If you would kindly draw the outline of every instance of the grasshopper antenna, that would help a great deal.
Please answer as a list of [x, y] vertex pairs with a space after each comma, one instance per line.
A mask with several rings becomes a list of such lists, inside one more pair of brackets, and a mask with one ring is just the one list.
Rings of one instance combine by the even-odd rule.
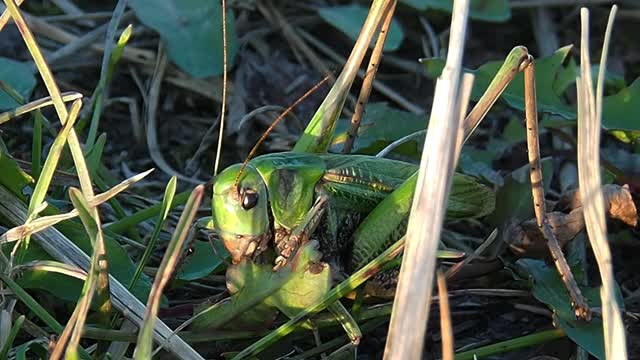
[[214, 177], [217, 175], [219, 167], [223, 134], [225, 122], [225, 118], [227, 97], [227, 41], [226, 14], [226, 0], [221, 0], [222, 23], [223, 43], [223, 78], [222, 101], [220, 119], [220, 127], [216, 153], [216, 158], [214, 166]]
[[331, 78], [331, 74], [326, 76], [319, 82], [311, 88], [303, 95], [277, 117], [269, 127], [262, 135], [251, 150], [249, 154], [245, 160], [242, 164], [240, 169], [235, 179], [234, 186], [236, 189], [238, 194], [240, 193], [239, 184], [240, 178], [249, 161], [253, 158], [259, 147], [270, 133], [281, 120], [294, 109], [297, 105], [303, 101]]

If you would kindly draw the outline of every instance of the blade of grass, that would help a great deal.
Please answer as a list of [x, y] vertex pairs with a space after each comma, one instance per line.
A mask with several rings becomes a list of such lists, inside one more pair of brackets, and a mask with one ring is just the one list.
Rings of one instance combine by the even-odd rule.
[[439, 300], [442, 346], [442, 360], [453, 360], [454, 356], [454, 338], [452, 328], [448, 294], [445, 276], [438, 270], [437, 276], [438, 296]]
[[153, 331], [162, 293], [171, 276], [174, 271], [184, 244], [198, 209], [204, 193], [204, 185], [199, 185], [193, 191], [183, 211], [159, 268], [150, 293], [144, 322], [139, 334], [137, 345], [134, 355], [135, 360], [143, 360], [151, 358], [153, 339]]
[[39, 179], [42, 169], [42, 132], [43, 116], [40, 110], [35, 111], [33, 130], [32, 145], [31, 175], [36, 181]]
[[423, 149], [417, 185], [407, 231], [407, 250], [402, 262], [384, 355], [385, 359], [421, 359], [425, 332], [428, 321], [437, 251], [453, 173], [464, 135], [462, 120], [466, 111], [472, 80], [469, 76], [462, 80], [462, 62], [469, 4], [468, 0], [454, 2], [451, 25], [451, 34], [447, 60], [441, 76], [438, 80], [425, 143], [431, 145]]
[[590, 242], [596, 258], [602, 282], [601, 295], [605, 353], [607, 359], [627, 359], [627, 352], [625, 331], [620, 312], [620, 306], [617, 301], [611, 253], [609, 248], [600, 170], [600, 139], [602, 108], [602, 100], [604, 85], [604, 73], [613, 23], [617, 9], [614, 4], [611, 11], [605, 35], [600, 64], [600, 70], [596, 92], [594, 97], [589, 50], [589, 12], [586, 8], [581, 8], [581, 53], [580, 76], [577, 80], [578, 104], [578, 163], [579, 189], [584, 209], [585, 223]]
[[98, 130], [99, 123], [103, 108], [103, 103], [108, 94], [109, 85], [113, 72], [132, 33], [132, 26], [128, 25], [122, 33], [114, 47], [112, 40], [125, 8], [127, 1], [119, 0], [110, 23], [105, 42], [105, 51], [103, 55], [103, 60], [100, 79], [92, 97], [92, 104], [93, 112], [86, 142], [87, 149], [92, 149]]
[[516, 338], [493, 344], [479, 348], [455, 354], [455, 360], [475, 360], [499, 354], [545, 343], [562, 338], [566, 336], [560, 329], [552, 329]]
[[66, 350], [66, 359], [76, 359], [78, 356], [77, 350], [93, 295], [98, 289], [98, 296], [99, 306], [101, 314], [99, 322], [108, 324], [111, 307], [109, 296], [108, 279], [105, 285], [102, 279], [104, 273], [108, 274], [108, 270], [103, 235], [100, 226], [100, 219], [96, 216], [95, 208], [90, 206], [79, 189], [71, 188], [69, 191], [70, 198], [76, 209], [94, 248], [94, 253], [91, 259], [91, 265], [87, 275], [81, 296], [76, 308], [78, 312], [76, 321], [67, 325], [73, 327], [73, 331]]
[[[0, 124], [7, 122], [13, 118], [38, 109], [49, 106], [53, 104], [51, 97], [45, 97], [20, 106], [12, 110], [6, 112], [0, 113]], [[68, 102], [77, 100], [82, 98], [82, 94], [74, 92], [68, 92], [61, 94], [64, 102]]]
[[[68, 113], [59, 89], [45, 59], [21, 13], [13, 0], [3, 0], [20, 33], [34, 61], [46, 87], [52, 99], [54, 107], [63, 126], [68, 118]], [[80, 144], [75, 131], [72, 127], [68, 140], [69, 145], [79, 178], [81, 187], [86, 196], [89, 198], [93, 196], [93, 189]]]
[[174, 176], [169, 181], [165, 190], [161, 210], [155, 225], [154, 229], [143, 254], [128, 287], [129, 290], [133, 289], [142, 271], [153, 251], [161, 230], [169, 213], [176, 189], [177, 178]]
[[23, 324], [25, 320], [25, 316], [21, 315], [15, 320], [13, 325], [0, 351], [0, 359], [8, 359], [8, 353], [12, 346], [15, 339]]

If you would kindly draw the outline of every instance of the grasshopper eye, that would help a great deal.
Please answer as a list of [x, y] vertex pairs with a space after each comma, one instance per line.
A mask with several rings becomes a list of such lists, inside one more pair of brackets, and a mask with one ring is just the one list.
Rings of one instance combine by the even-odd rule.
[[258, 201], [258, 193], [252, 190], [246, 190], [244, 191], [243, 191], [241, 200], [243, 209], [248, 210], [252, 209], [253, 208], [257, 205]]

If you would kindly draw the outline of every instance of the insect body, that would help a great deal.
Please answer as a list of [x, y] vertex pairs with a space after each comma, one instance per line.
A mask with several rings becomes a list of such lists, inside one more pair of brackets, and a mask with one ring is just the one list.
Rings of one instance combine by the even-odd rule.
[[[311, 238], [320, 242], [320, 250], [324, 255], [323, 260], [351, 271], [363, 265], [404, 234], [408, 209], [400, 210], [403, 214], [385, 219], [383, 224], [378, 224], [381, 228], [392, 229], [379, 239], [358, 238], [358, 227], [371, 211], [395, 189], [405, 182], [415, 181], [416, 165], [405, 162], [362, 155], [311, 154], [286, 152], [260, 156], [250, 161], [239, 177], [240, 165], [229, 167], [218, 176], [213, 188], [213, 221], [215, 228], [235, 263], [239, 263], [244, 257], [254, 259], [272, 247], [274, 251], [275, 270], [286, 265], [288, 259], [294, 255], [300, 246]], [[485, 215], [493, 209], [486, 204], [494, 199], [491, 191], [468, 176], [458, 174], [454, 183], [449, 214], [456, 217], [476, 217]], [[461, 204], [461, 191], [464, 191], [465, 204]], [[478, 201], [468, 201], [471, 192]], [[398, 211], [397, 207], [388, 211]], [[475, 202], [478, 206], [468, 205]]]

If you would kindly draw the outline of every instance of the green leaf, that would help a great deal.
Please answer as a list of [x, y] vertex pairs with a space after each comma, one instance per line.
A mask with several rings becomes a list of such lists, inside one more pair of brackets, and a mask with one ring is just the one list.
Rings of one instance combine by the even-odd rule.
[[[358, 136], [352, 149], [352, 153], [374, 155], [391, 143], [403, 137], [421, 130], [425, 130], [427, 123], [427, 118], [423, 115], [418, 115], [405, 111], [398, 110], [388, 106], [386, 103], [371, 103], [366, 106], [364, 118], [362, 123], [358, 130]], [[407, 156], [415, 159], [419, 159], [421, 155], [421, 147], [424, 137], [423, 135], [422, 138], [409, 141], [394, 149], [393, 153]], [[347, 132], [350, 126], [350, 120], [339, 121], [337, 126], [336, 133], [332, 141], [332, 150], [336, 152], [341, 151], [347, 138]]]
[[637, 141], [640, 137], [640, 123], [637, 116], [640, 112], [640, 78], [634, 81], [630, 86], [623, 89], [616, 94], [604, 98], [603, 103], [602, 126], [620, 140], [626, 142], [632, 142]]
[[[507, 0], [471, 0], [470, 3], [469, 15], [473, 19], [495, 22], [505, 22], [511, 18], [511, 13], [509, 4]], [[452, 0], [400, 0], [401, 2], [418, 10], [436, 9], [452, 13]]]
[[[167, 46], [169, 57], [182, 69], [195, 77], [207, 77], [221, 74], [223, 70], [223, 62], [222, 15], [221, 3], [217, 1], [201, 0], [132, 0], [129, 4], [142, 23], [158, 32]], [[238, 47], [234, 16], [231, 10], [227, 8], [228, 64], [232, 64]]]
[[[574, 110], [562, 101], [558, 94], [553, 90], [557, 87], [567, 88], [566, 81], [557, 79], [568, 70], [562, 65], [572, 46], [566, 46], [559, 49], [552, 55], [536, 61], [536, 71], [535, 78], [536, 82], [538, 111], [559, 115], [566, 119], [575, 119], [576, 115]], [[502, 61], [492, 61], [484, 64], [475, 70], [464, 69], [467, 72], [472, 73], [476, 76], [471, 95], [472, 100], [478, 101], [493, 79], [502, 65]], [[524, 85], [523, 74], [519, 73], [505, 90], [501, 97], [509, 106], [524, 112]], [[420, 59], [428, 76], [435, 79], [439, 76], [444, 66], [444, 60], [436, 58]], [[558, 81], [562, 83], [558, 85]]]
[[228, 254], [221, 242], [215, 242], [216, 249], [214, 250], [209, 242], [200, 241], [196, 241], [192, 247], [193, 252], [181, 267], [176, 277], [177, 279], [181, 280], [190, 281], [202, 278], [208, 275], [219, 267], [223, 263], [223, 259], [228, 258]]
[[[588, 322], [576, 320], [567, 291], [555, 267], [547, 265], [544, 261], [531, 259], [521, 259], [516, 262], [533, 278], [533, 295], [540, 301], [548, 305], [554, 312], [557, 325], [577, 344], [594, 356], [600, 359], [605, 359], [602, 319], [597, 317]], [[581, 287], [582, 292], [591, 307], [600, 306], [600, 288], [586, 287]]]
[[[490, 223], [495, 226], [503, 224], [512, 220], [523, 221], [533, 217], [534, 213], [529, 170], [529, 164], [515, 170], [504, 178], [504, 186], [499, 189], [496, 195], [496, 206], [494, 214], [491, 216]], [[543, 158], [541, 162], [545, 190], [547, 190], [553, 175], [553, 168], [551, 158]]]
[[[367, 16], [369, 9], [363, 6], [356, 4], [347, 5], [326, 7], [317, 10], [321, 18], [334, 27], [342, 32], [354, 41], [358, 38], [358, 36]], [[404, 39], [404, 33], [401, 27], [397, 21], [393, 19], [390, 26], [384, 46], [384, 51], [395, 51], [400, 47]]]
[[[0, 57], [0, 81], [2, 81], [8, 85], [25, 99], [30, 97], [32, 91], [36, 84], [36, 80], [31, 70], [29, 65], [8, 58]], [[0, 90], [0, 110], [4, 110], [14, 108], [23, 104], [20, 104], [2, 90]]]

